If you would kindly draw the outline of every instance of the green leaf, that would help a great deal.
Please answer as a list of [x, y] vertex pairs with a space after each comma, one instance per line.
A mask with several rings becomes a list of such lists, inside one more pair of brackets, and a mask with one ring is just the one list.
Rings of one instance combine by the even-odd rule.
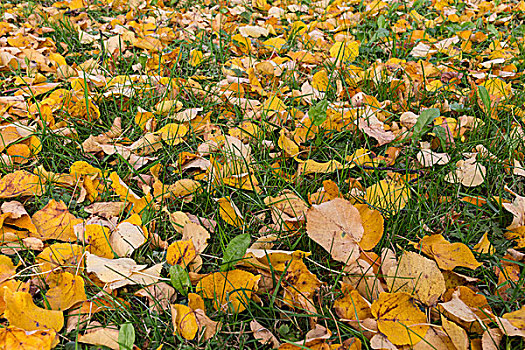
[[184, 295], [187, 295], [188, 290], [191, 286], [191, 281], [188, 273], [185, 268], [179, 265], [174, 265], [169, 268], [170, 279], [172, 286], [179, 292]]
[[308, 114], [310, 118], [315, 126], [319, 126], [326, 120], [327, 116], [328, 101], [327, 100], [323, 100], [318, 102], [315, 106], [313, 106], [309, 109]]
[[490, 110], [491, 106], [490, 94], [488, 93], [487, 89], [483, 86], [478, 86], [478, 92], [481, 99], [483, 103], [487, 110], [488, 111]]
[[440, 116], [440, 111], [436, 108], [431, 108], [422, 111], [419, 116], [413, 128], [413, 135], [412, 137], [414, 141], [418, 141], [422, 137], [425, 132], [425, 128], [435, 119]]
[[122, 350], [132, 350], [135, 342], [135, 330], [132, 324], [130, 323], [125, 323], [120, 326], [120, 328], [118, 338], [119, 348]]
[[242, 234], [235, 237], [230, 241], [225, 250], [223, 254], [223, 262], [220, 268], [220, 271], [226, 271], [230, 269], [236, 262], [243, 258], [251, 242], [251, 236], [248, 234]]

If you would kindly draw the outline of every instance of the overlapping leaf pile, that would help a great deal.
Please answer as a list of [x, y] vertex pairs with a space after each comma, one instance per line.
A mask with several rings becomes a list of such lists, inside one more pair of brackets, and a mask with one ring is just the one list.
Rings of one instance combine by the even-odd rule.
[[[228, 345], [228, 334], [250, 334], [251, 345], [285, 349], [426, 349], [493, 349], [523, 345], [525, 334], [524, 278], [525, 218], [523, 132], [524, 109], [522, 105], [523, 31], [524, 1], [333, 1], [291, 2], [265, 0], [205, 2], [185, 5], [161, 0], [67, 1], [1, 4], [0, 11], [0, 148], [3, 174], [0, 180], [0, 282], [0, 347], [14, 349], [49, 349], [71, 341], [117, 348], [149, 348], [182, 342]], [[151, 326], [126, 323], [113, 312], [141, 319], [139, 303], [164, 322], [163, 339], [150, 338]], [[394, 236], [395, 223], [430, 203], [452, 207], [438, 220], [422, 216]], [[487, 221], [490, 210], [501, 219], [473, 242], [468, 234], [473, 216]], [[442, 174], [442, 193], [427, 193], [435, 174]]]

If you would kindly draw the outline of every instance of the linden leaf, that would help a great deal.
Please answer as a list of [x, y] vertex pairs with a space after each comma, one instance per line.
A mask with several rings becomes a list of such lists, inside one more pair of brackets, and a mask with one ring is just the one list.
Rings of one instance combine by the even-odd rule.
[[10, 258], [4, 255], [0, 255], [0, 284], [9, 279], [16, 273], [16, 269], [17, 267], [15, 266]]
[[63, 201], [56, 202], [53, 198], [45, 207], [38, 211], [33, 215], [32, 220], [37, 229], [37, 233], [36, 237], [42, 240], [48, 240], [52, 239], [69, 242], [76, 241], [77, 238], [72, 227], [82, 222], [82, 219], [77, 219], [74, 215], [70, 214], [67, 207]]
[[169, 265], [179, 265], [185, 267], [193, 261], [197, 255], [193, 242], [190, 239], [185, 241], [178, 241], [174, 242], [168, 247], [167, 251], [166, 260]]
[[23, 170], [19, 170], [12, 173], [7, 174], [0, 179], [0, 198], [9, 198], [31, 196], [39, 196], [42, 192], [42, 186], [45, 181], [38, 176]]
[[23, 329], [27, 331], [52, 329], [58, 332], [63, 328], [64, 324], [63, 312], [59, 311], [43, 309], [34, 304], [31, 294], [24, 292], [13, 292], [8, 289], [4, 289], [4, 299], [6, 303], [5, 318], [9, 321], [10, 325]]
[[109, 228], [101, 225], [95, 224], [90, 224], [85, 226], [85, 229], [83, 235], [83, 240], [80, 236], [79, 238], [89, 245], [87, 248], [90, 253], [106, 258], [111, 259], [114, 257], [114, 253], [109, 241], [110, 233]]
[[410, 192], [406, 185], [389, 180], [384, 179], [366, 189], [365, 199], [370, 205], [389, 212], [393, 215], [405, 207], [410, 197]]
[[469, 339], [465, 330], [459, 326], [455, 323], [448, 320], [442, 315], [441, 316], [442, 325], [444, 330], [448, 335], [457, 350], [469, 350]]
[[99, 346], [105, 346], [113, 350], [120, 350], [120, 346], [118, 341], [119, 337], [119, 330], [113, 326], [103, 327], [99, 322], [94, 321], [89, 324], [86, 332], [82, 335], [78, 335], [78, 342], [83, 343]]
[[415, 345], [424, 337], [429, 328], [425, 314], [414, 305], [409, 294], [401, 292], [396, 293], [381, 293], [378, 299], [373, 302], [371, 308], [372, 315], [377, 319], [377, 325], [379, 330], [395, 345]]
[[219, 205], [219, 214], [224, 221], [233, 226], [238, 227], [242, 227], [244, 224], [244, 220], [239, 210], [235, 205], [230, 199], [229, 197], [223, 197], [216, 200]]
[[146, 238], [143, 231], [141, 227], [130, 222], [125, 221], [120, 223], [117, 227], [111, 234], [109, 238], [109, 242], [114, 252], [120, 257], [126, 257], [131, 255], [135, 250], [141, 246], [146, 242]]
[[475, 187], [481, 185], [485, 181], [486, 169], [482, 164], [477, 163], [475, 157], [473, 157], [465, 160], [461, 160], [456, 163], [456, 169], [448, 174], [445, 178], [445, 181], [452, 183], [460, 183], [464, 186], [469, 187]]
[[363, 298], [359, 293], [359, 292], [348, 285], [343, 285], [343, 289], [344, 293], [343, 297], [342, 297], [334, 301], [334, 309], [337, 315], [341, 318], [345, 320], [354, 320], [361, 321], [372, 317], [370, 306], [370, 303]]
[[84, 286], [84, 281], [82, 277], [77, 275], [74, 275], [68, 272], [65, 272], [51, 275], [48, 279], [48, 283], [50, 287], [46, 294], [46, 298], [52, 310], [67, 310], [73, 306], [87, 299]]
[[355, 206], [358, 210], [361, 217], [363, 227], [364, 231], [363, 236], [359, 243], [362, 250], [371, 250], [378, 244], [382, 237], [384, 232], [384, 219], [380, 212], [376, 210], [370, 208], [365, 204], [356, 204]]
[[172, 317], [172, 321], [174, 328], [175, 332], [180, 335], [184, 338], [188, 340], [193, 340], [195, 337], [199, 329], [197, 322], [196, 316], [192, 309], [185, 305], [175, 304], [171, 306]]
[[50, 350], [55, 346], [57, 334], [55, 330], [52, 329], [46, 330], [28, 331], [12, 326], [0, 328], [0, 349], [21, 350]]
[[427, 255], [433, 258], [441, 269], [446, 270], [453, 270], [454, 268], [459, 266], [474, 269], [482, 265], [482, 264], [477, 261], [471, 251], [465, 244], [457, 242], [455, 243], [451, 243], [445, 240], [443, 236], [438, 234], [424, 237], [420, 240], [419, 245], [422, 251]]
[[385, 277], [386, 282], [389, 286], [389, 290], [394, 291], [407, 292], [405, 293], [414, 294], [417, 299], [429, 306], [434, 306], [437, 302], [440, 296], [444, 293], [446, 289], [444, 277], [435, 262], [413, 252], [404, 252], [400, 258], [397, 266], [392, 266]]
[[355, 41], [349, 42], [342, 42], [338, 41], [329, 50], [331, 57], [336, 59], [336, 61], [342, 61], [346, 63], [352, 62], [356, 59], [359, 54], [359, 42]]
[[280, 136], [278, 140], [278, 146], [285, 152], [288, 157], [294, 157], [298, 155], [300, 151], [298, 145], [293, 141], [285, 135], [283, 130], [281, 130]]
[[264, 327], [258, 322], [255, 320], [250, 321], [250, 328], [254, 336], [261, 344], [266, 345], [270, 345], [274, 349], [279, 348], [280, 344], [278, 340], [268, 329]]
[[226, 248], [223, 253], [223, 261], [220, 270], [225, 271], [229, 270], [235, 263], [242, 259], [250, 245], [251, 239], [250, 234], [242, 234], [233, 238], [228, 244]]
[[307, 223], [306, 228], [308, 236], [331, 254], [333, 259], [348, 264], [353, 263], [359, 257], [360, 251], [358, 243], [360, 242], [363, 236], [364, 230], [359, 212], [349, 201], [340, 198], [336, 198], [328, 202], [312, 206], [307, 213]]
[[39, 268], [43, 274], [50, 274], [51, 272], [62, 271], [66, 271], [75, 274], [79, 268], [83, 268], [84, 262], [84, 248], [79, 245], [67, 243], [56, 243], [47, 247], [36, 257], [35, 262], [38, 264]]
[[235, 313], [239, 313], [245, 310], [253, 291], [256, 289], [260, 276], [256, 276], [246, 271], [238, 270], [233, 270], [226, 272], [218, 272], [208, 275], [200, 280], [196, 287], [196, 292], [202, 295], [203, 298], [209, 299], [213, 299], [213, 305], [216, 310], [229, 311]]

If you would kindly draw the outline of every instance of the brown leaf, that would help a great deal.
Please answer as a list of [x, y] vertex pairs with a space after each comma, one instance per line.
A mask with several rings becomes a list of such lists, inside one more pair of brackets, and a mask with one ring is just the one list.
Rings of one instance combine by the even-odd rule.
[[307, 213], [307, 224], [306, 228], [309, 237], [321, 246], [332, 255], [333, 259], [348, 264], [355, 262], [359, 256], [360, 251], [358, 243], [360, 242], [363, 236], [364, 230], [359, 212], [350, 202], [340, 198], [336, 198], [331, 201], [323, 203], [319, 205], [314, 205]]
[[255, 320], [250, 321], [250, 328], [253, 333], [254, 337], [263, 345], [267, 344], [274, 349], [279, 348], [280, 344], [278, 340], [270, 331]]

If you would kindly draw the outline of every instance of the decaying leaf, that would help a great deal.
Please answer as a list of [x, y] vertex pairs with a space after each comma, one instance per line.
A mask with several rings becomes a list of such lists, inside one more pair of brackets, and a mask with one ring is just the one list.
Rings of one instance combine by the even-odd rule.
[[40, 330], [46, 330], [51, 329], [58, 332], [64, 327], [64, 320], [63, 313], [60, 311], [43, 309], [35, 305], [35, 304], [30, 293], [18, 291], [12, 291], [8, 289], [4, 289], [4, 299], [6, 303], [5, 318], [9, 321], [10, 325], [29, 331]]
[[427, 255], [433, 258], [441, 269], [448, 270], [452, 270], [456, 267], [459, 266], [475, 269], [482, 265], [475, 258], [472, 252], [465, 244], [457, 242], [453, 243], [447, 242], [442, 235], [435, 235], [427, 236], [422, 238], [419, 244], [422, 251]]
[[196, 286], [196, 291], [201, 294], [203, 298], [212, 299], [213, 306], [217, 310], [227, 311], [237, 313], [244, 311], [248, 305], [248, 301], [252, 293], [256, 288], [260, 276], [256, 276], [246, 271], [240, 270], [232, 270], [232, 271], [213, 273], [201, 279]]
[[267, 328], [263, 327], [260, 323], [253, 319], [250, 323], [250, 328], [253, 333], [254, 337], [263, 345], [267, 344], [274, 349], [279, 348], [280, 344], [278, 340]]
[[52, 329], [46, 330], [28, 331], [12, 326], [7, 327], [0, 328], [0, 348], [4, 349], [23, 350], [50, 350], [55, 346], [57, 333]]
[[396, 293], [381, 293], [378, 300], [373, 302], [371, 308], [372, 315], [377, 319], [378, 328], [387, 338], [391, 342], [396, 345], [415, 345], [423, 339], [429, 327], [425, 314], [418, 309], [413, 303], [409, 294], [401, 292]]
[[397, 265], [391, 267], [385, 278], [390, 291], [399, 292], [403, 292], [414, 295], [417, 299], [429, 306], [434, 306], [445, 291], [445, 280], [436, 263], [414, 252], [404, 252]]
[[320, 245], [331, 254], [334, 260], [349, 264], [357, 260], [360, 250], [358, 244], [363, 237], [364, 229], [359, 211], [349, 202], [343, 199], [337, 198], [334, 200], [313, 206], [307, 213], [307, 232], [310, 238]]

